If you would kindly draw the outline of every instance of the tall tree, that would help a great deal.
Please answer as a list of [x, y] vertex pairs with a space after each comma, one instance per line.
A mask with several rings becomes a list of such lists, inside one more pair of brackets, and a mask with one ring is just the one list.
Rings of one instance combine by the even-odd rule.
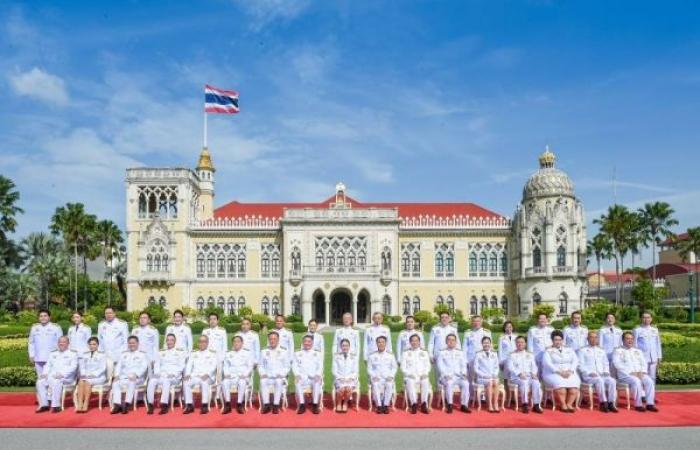
[[604, 233], [599, 233], [594, 236], [594, 238], [588, 242], [588, 253], [596, 258], [598, 278], [597, 289], [597, 297], [600, 298], [601, 282], [601, 259], [609, 259], [612, 257], [613, 249], [612, 242], [609, 236]]
[[62, 280], [70, 270], [69, 258], [65, 251], [63, 243], [51, 235], [44, 233], [32, 233], [22, 240], [21, 245], [22, 252], [26, 262], [22, 268], [22, 272], [29, 272], [34, 278], [38, 285], [36, 290], [45, 303], [48, 308], [51, 288], [52, 283]]
[[86, 272], [86, 263], [85, 259], [88, 255], [90, 244], [90, 238], [93, 233], [96, 216], [86, 213], [83, 203], [67, 203], [66, 205], [57, 208], [52, 218], [52, 222], [50, 228], [53, 234], [62, 236], [65, 244], [73, 249], [74, 265], [74, 285], [74, 309], [78, 310], [78, 260], [79, 254], [83, 256], [84, 271]]
[[695, 253], [696, 257], [700, 257], [700, 227], [694, 227], [687, 230], [687, 238], [682, 240], [676, 240], [674, 246], [679, 252], [679, 254], [684, 260], [689, 261], [689, 256], [691, 252]]
[[17, 204], [20, 198], [20, 194], [12, 180], [0, 175], [0, 269], [3, 267], [13, 267], [18, 265], [20, 261], [17, 247], [14, 242], [10, 239], [9, 234], [15, 231], [17, 224], [16, 216], [24, 212]]
[[641, 207], [638, 211], [642, 219], [642, 224], [645, 232], [651, 242], [652, 248], [652, 277], [655, 282], [656, 279], [656, 246], [661, 243], [661, 238], [672, 238], [674, 235], [670, 228], [677, 225], [679, 223], [673, 216], [675, 212], [667, 202], [655, 202], [653, 203], [646, 203], [642, 209]]
[[624, 267], [624, 258], [630, 250], [631, 242], [636, 219], [634, 218], [635, 214], [629, 211], [626, 206], [616, 204], [609, 207], [607, 213], [601, 215], [599, 219], [594, 219], [594, 223], [600, 225], [600, 232], [608, 236], [612, 244], [616, 267], [616, 304], [621, 304], [622, 292], [621, 274]]
[[123, 241], [122, 233], [118, 226], [113, 222], [109, 220], [103, 220], [98, 222], [95, 231], [96, 236], [100, 243], [105, 264], [106, 274], [109, 278], [108, 293], [108, 305], [111, 305], [112, 300], [113, 266], [113, 262], [115, 254], [118, 250], [119, 246]]

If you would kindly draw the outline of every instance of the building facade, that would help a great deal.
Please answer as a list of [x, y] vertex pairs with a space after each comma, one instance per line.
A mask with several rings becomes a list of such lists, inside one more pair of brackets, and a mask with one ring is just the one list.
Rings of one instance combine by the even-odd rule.
[[574, 194], [573, 184], [565, 173], [555, 168], [555, 155], [548, 150], [540, 156], [540, 167], [527, 182], [513, 220], [471, 203], [364, 203], [347, 196], [345, 186], [339, 182], [332, 197], [317, 203], [241, 203], [236, 201], [214, 208], [215, 169], [208, 149], [203, 149], [196, 170], [184, 168], [138, 168], [126, 170], [126, 215], [128, 247], [127, 290], [130, 311], [157, 302], [172, 310], [185, 305], [199, 310], [214, 304], [233, 314], [245, 305], [262, 314], [295, 314], [327, 324], [338, 323], [343, 313], [351, 311], [357, 323], [367, 323], [375, 310], [392, 315], [408, 315], [420, 310], [432, 310], [439, 302], [470, 316], [489, 308], [502, 308], [508, 317], [528, 316], [537, 303], [553, 304], [557, 314], [566, 315], [581, 306], [585, 292], [586, 234], [583, 206]]

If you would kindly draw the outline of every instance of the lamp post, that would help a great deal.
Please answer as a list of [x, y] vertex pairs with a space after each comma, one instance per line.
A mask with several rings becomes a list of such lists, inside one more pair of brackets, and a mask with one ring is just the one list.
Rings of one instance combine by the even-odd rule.
[[696, 288], [694, 285], [694, 280], [697, 284], [698, 274], [696, 269], [697, 269], [696, 257], [695, 252], [691, 251], [688, 256], [691, 267], [691, 271], [689, 273], [689, 290], [690, 312], [690, 322], [695, 324], [695, 300], [698, 293]]

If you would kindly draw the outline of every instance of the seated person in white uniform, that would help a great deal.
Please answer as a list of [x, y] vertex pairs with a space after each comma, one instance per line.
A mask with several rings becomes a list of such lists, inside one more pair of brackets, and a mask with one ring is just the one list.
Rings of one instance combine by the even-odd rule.
[[598, 345], [599, 339], [597, 331], [590, 330], [587, 337], [588, 345], [583, 347], [578, 350], [577, 355], [579, 359], [579, 371], [583, 382], [593, 386], [595, 389], [599, 400], [601, 412], [618, 412], [615, 404], [617, 393], [617, 384], [615, 380], [611, 375], [610, 364], [605, 350]]
[[542, 395], [540, 381], [538, 377], [538, 370], [534, 355], [527, 350], [527, 342], [525, 336], [518, 336], [515, 341], [516, 346], [516, 350], [510, 354], [507, 360], [507, 370], [509, 383], [517, 385], [521, 404], [522, 412], [526, 414], [529, 413], [529, 407], [530, 393], [533, 404], [533, 411], [540, 414], [544, 413], [541, 407]]
[[79, 356], [79, 380], [74, 394], [76, 412], [81, 413], [87, 412], [93, 385], [102, 385], [106, 383], [107, 361], [107, 356], [102, 352], [98, 351], [99, 345], [98, 337], [90, 337], [87, 342], [88, 350]]
[[197, 342], [198, 350], [192, 352], [189, 356], [185, 367], [183, 387], [183, 392], [186, 404], [183, 414], [190, 414], [194, 412], [193, 393], [194, 388], [198, 388], [201, 394], [201, 414], [206, 414], [210, 411], [208, 406], [211, 394], [211, 386], [216, 383], [217, 370], [219, 366], [219, 358], [216, 351], [209, 348], [209, 341], [206, 335], [201, 335]]
[[336, 394], [336, 412], [345, 413], [348, 409], [348, 404], [352, 397], [353, 393], [357, 388], [359, 381], [359, 355], [356, 353], [351, 353], [350, 339], [342, 338], [339, 344], [339, 352], [334, 355], [333, 359], [332, 372], [334, 379]]
[[[655, 385], [653, 380], [648, 373], [648, 365], [644, 353], [639, 349], [633, 346], [635, 338], [633, 332], [624, 332], [622, 338], [623, 342], [623, 346], [616, 349], [613, 354], [613, 364], [616, 370], [618, 382], [629, 385], [632, 397], [635, 399], [635, 409], [640, 412], [650, 411], [658, 413], [658, 409], [655, 405]], [[646, 409], [644, 406], [644, 401], [646, 401]]]
[[314, 342], [313, 336], [307, 335], [302, 338], [302, 349], [294, 354], [292, 369], [294, 376], [296, 397], [298, 406], [297, 414], [303, 414], [306, 410], [304, 395], [304, 390], [307, 388], [311, 389], [312, 395], [312, 410], [313, 414], [319, 414], [320, 411], [319, 404], [322, 399], [323, 354], [313, 348]]
[[578, 358], [575, 352], [570, 348], [563, 346], [563, 333], [559, 330], [554, 330], [551, 334], [552, 346], [545, 350], [542, 360], [543, 373], [542, 377], [546, 385], [554, 390], [554, 394], [558, 397], [562, 412], [571, 413], [575, 412], [575, 404], [579, 394], [580, 380], [577, 370], [578, 366]]
[[[129, 336], [127, 342], [128, 350], [122, 353], [116, 365], [112, 387], [112, 400], [113, 408], [110, 414], [116, 414], [120, 412], [123, 414], [127, 414], [132, 404], [136, 387], [142, 385], [146, 378], [149, 362], [148, 356], [143, 352], [139, 350], [139, 339], [135, 336]], [[122, 407], [122, 393], [125, 393], [124, 405]]]
[[406, 401], [410, 404], [411, 414], [417, 414], [418, 403], [416, 387], [420, 385], [421, 397], [421, 411], [425, 414], [429, 414], [428, 401], [432, 388], [429, 377], [431, 368], [430, 357], [427, 351], [421, 348], [421, 340], [420, 335], [416, 333], [410, 336], [409, 343], [410, 348], [404, 351], [401, 356], [400, 365], [402, 371], [406, 394]]
[[167, 414], [169, 410], [170, 393], [171, 387], [181, 387], [183, 375], [188, 356], [188, 352], [182, 349], [176, 348], [177, 337], [173, 334], [168, 334], [165, 339], [166, 349], [156, 353], [156, 358], [153, 365], [153, 372], [149, 378], [147, 389], [147, 414], [153, 414], [153, 407], [155, 399], [155, 392], [158, 387], [161, 387], [160, 406], [160, 410], [159, 415]]
[[376, 345], [377, 351], [369, 355], [367, 363], [368, 378], [372, 388], [372, 393], [377, 409], [377, 414], [389, 414], [389, 410], [395, 391], [395, 376], [398, 366], [396, 360], [391, 351], [387, 350], [387, 337], [379, 335], [376, 339]]
[[[288, 351], [280, 345], [280, 336], [278, 332], [274, 330], [268, 333], [268, 348], [262, 350], [258, 366], [258, 371], [260, 379], [260, 394], [262, 398], [262, 414], [268, 414], [271, 410], [273, 414], [279, 414], [282, 395], [284, 393], [291, 364]], [[271, 392], [273, 396], [272, 407], [270, 404], [270, 396]]]
[[74, 384], [76, 380], [78, 369], [78, 356], [76, 352], [69, 349], [69, 339], [65, 336], [61, 336], [57, 342], [58, 349], [50, 353], [48, 359], [42, 369], [42, 373], [36, 383], [36, 388], [39, 399], [39, 407], [36, 412], [41, 413], [49, 410], [49, 402], [48, 393], [50, 388], [51, 393], [51, 397], [50, 401], [52, 413], [57, 413], [61, 411], [61, 398], [64, 386]]
[[226, 353], [223, 363], [222, 393], [224, 398], [224, 409], [221, 414], [227, 414], [231, 412], [231, 387], [236, 387], [237, 398], [236, 409], [239, 414], [243, 414], [245, 410], [244, 406], [246, 390], [252, 385], [253, 381], [252, 377], [255, 364], [255, 357], [253, 352], [243, 347], [243, 336], [237, 335], [233, 337], [232, 346], [232, 350]]
[[467, 413], [471, 412], [468, 407], [470, 393], [469, 390], [468, 371], [466, 357], [464, 353], [458, 346], [458, 339], [456, 334], [450, 333], [445, 338], [447, 348], [441, 350], [437, 359], [437, 364], [439, 376], [439, 382], [443, 387], [445, 395], [444, 399], [446, 412], [450, 415], [453, 410], [454, 390], [455, 386], [460, 388], [460, 397], [461, 411]]
[[492, 342], [490, 336], [485, 336], [481, 339], [482, 349], [476, 353], [473, 364], [474, 368], [474, 382], [484, 387], [490, 413], [499, 413], [500, 409], [498, 405], [499, 385], [499, 361], [498, 356], [492, 348]]

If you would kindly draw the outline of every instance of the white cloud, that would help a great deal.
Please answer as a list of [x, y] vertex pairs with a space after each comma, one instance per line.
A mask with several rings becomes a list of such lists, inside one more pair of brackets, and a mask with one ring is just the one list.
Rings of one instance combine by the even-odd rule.
[[25, 72], [9, 76], [10, 84], [17, 95], [35, 98], [44, 102], [50, 103], [62, 106], [68, 104], [69, 98], [65, 83], [63, 79], [42, 70], [37, 67], [35, 67], [30, 70]]
[[289, 21], [299, 16], [310, 5], [310, 0], [234, 0], [234, 2], [242, 8], [253, 19], [250, 28], [257, 31], [274, 21], [278, 20]]

